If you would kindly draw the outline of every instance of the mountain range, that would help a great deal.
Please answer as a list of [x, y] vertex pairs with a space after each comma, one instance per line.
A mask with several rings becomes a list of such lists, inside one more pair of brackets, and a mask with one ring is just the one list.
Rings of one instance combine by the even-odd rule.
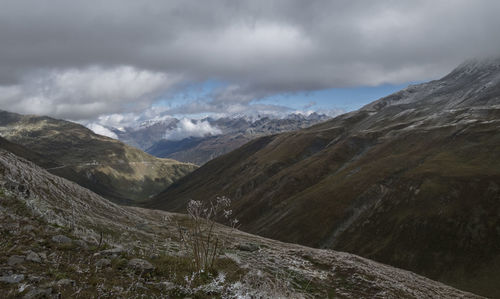
[[168, 138], [168, 134], [179, 130], [181, 120], [172, 117], [162, 121], [147, 122], [136, 128], [110, 128], [120, 140], [128, 144], [139, 148], [157, 157], [174, 159], [179, 161], [201, 165], [212, 159], [235, 149], [255, 138], [267, 135], [285, 132], [305, 128], [331, 118], [324, 114], [319, 114], [315, 112], [307, 115], [294, 113], [281, 117], [270, 115], [258, 115], [252, 118], [244, 116], [239, 116], [216, 118], [209, 117], [199, 120], [186, 120], [195, 126], [201, 124], [208, 126], [213, 130], [202, 136], [190, 136], [189, 133], [198, 133], [196, 129], [191, 132], [179, 132], [175, 138]]
[[412, 271], [459, 288], [492, 297], [500, 297], [500, 233], [500, 59], [469, 60], [441, 79], [411, 86], [367, 105], [357, 110], [305, 129], [258, 138], [227, 154], [214, 159], [175, 183], [154, 198], [146, 207], [183, 212], [189, 199], [208, 201], [218, 195], [226, 195], [233, 199], [234, 214], [241, 220], [243, 230], [274, 239], [316, 247], [341, 250]]

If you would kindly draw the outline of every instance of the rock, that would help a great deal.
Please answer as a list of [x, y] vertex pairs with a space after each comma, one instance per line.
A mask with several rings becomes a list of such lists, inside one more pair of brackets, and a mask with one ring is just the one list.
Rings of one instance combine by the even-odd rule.
[[47, 258], [47, 256], [45, 252], [42, 252], [37, 254], [39, 255], [41, 259], [46, 260]]
[[88, 246], [86, 242], [82, 240], [75, 240], [73, 243], [79, 247], [86, 250], [88, 249]]
[[111, 265], [111, 260], [104, 258], [99, 260], [95, 263], [95, 266], [98, 268], [103, 268], [108, 266]]
[[0, 282], [8, 283], [13, 284], [21, 282], [25, 278], [23, 274], [14, 274], [12, 275], [4, 276], [0, 277]]
[[147, 261], [142, 259], [134, 258], [128, 262], [128, 267], [133, 269], [139, 272], [145, 272], [145, 273], [153, 271], [155, 268], [152, 264]]
[[26, 260], [33, 262], [40, 263], [41, 263], [41, 259], [39, 255], [36, 253], [32, 251], [30, 251], [26, 258]]
[[26, 225], [21, 229], [26, 232], [30, 232], [36, 229], [35, 228], [33, 225]]
[[40, 282], [42, 279], [42, 277], [33, 275], [29, 275], [27, 279], [28, 279], [29, 282], [36, 283]]
[[24, 299], [43, 298], [50, 298], [50, 296], [52, 292], [52, 288], [35, 288], [30, 291], [23, 297]]
[[53, 260], [57, 257], [57, 253], [56, 252], [52, 252], [48, 257], [48, 259]]
[[106, 256], [117, 257], [117, 256], [122, 254], [125, 251], [123, 247], [117, 247], [110, 249], [101, 251], [93, 255], [98, 256]]
[[74, 287], [76, 284], [77, 283], [73, 280], [67, 279], [62, 279], [57, 282], [58, 287], [59, 286], [70, 286]]
[[52, 237], [52, 241], [56, 243], [64, 244], [68, 244], [72, 243], [72, 240], [66, 236], [62, 235], [57, 235]]
[[10, 257], [9, 258], [7, 262], [9, 266], [12, 266], [20, 264], [25, 262], [25, 258], [24, 256], [14, 255]]
[[254, 243], [241, 243], [243, 244], [238, 244], [237, 247], [238, 250], [252, 252], [259, 250], [259, 245]]

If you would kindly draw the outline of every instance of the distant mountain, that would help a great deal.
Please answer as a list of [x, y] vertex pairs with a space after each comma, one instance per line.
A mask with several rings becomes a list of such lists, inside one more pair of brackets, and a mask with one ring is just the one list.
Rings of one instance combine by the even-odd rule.
[[500, 233], [500, 59], [467, 61], [442, 79], [409, 87], [372, 103], [358, 110], [303, 130], [258, 138], [231, 152], [207, 163], [154, 198], [150, 207], [183, 212], [188, 199], [206, 200], [222, 193], [234, 200], [233, 209], [244, 230], [288, 242], [296, 242], [310, 246], [342, 250], [416, 272], [451, 285], [487, 296], [500, 297]]
[[322, 114], [313, 113], [307, 116], [299, 114], [291, 114], [284, 118], [280, 118], [262, 117], [255, 120], [250, 120], [243, 117], [235, 118], [223, 118], [215, 119], [207, 118], [202, 120], [221, 130], [222, 134], [202, 137], [191, 137], [180, 140], [159, 140], [145, 151], [157, 157], [171, 158], [180, 161], [193, 163], [198, 165], [202, 165], [208, 161], [233, 150], [258, 137], [305, 128], [330, 118]]
[[154, 121], [146, 122], [142, 123], [139, 127], [135, 128], [127, 127], [118, 129], [116, 128], [109, 128], [112, 132], [116, 134], [119, 140], [129, 145], [140, 149], [145, 150], [150, 147], [158, 141], [163, 139], [167, 131], [171, 130], [176, 128], [179, 121], [180, 120], [173, 118], [160, 121]]
[[13, 144], [8, 145], [13, 152], [45, 167], [51, 172], [76, 182], [115, 202], [131, 204], [135, 202], [147, 200], [151, 196], [165, 189], [168, 185], [196, 168], [196, 166], [167, 159], [159, 159], [132, 147], [126, 145], [119, 141], [96, 134], [79, 124], [47, 117], [28, 115], [21, 115], [0, 110], [0, 135], [11, 142], [19, 144], [16, 149], [12, 150]]
[[181, 298], [190, 296], [196, 298], [325, 298], [333, 297], [352, 298], [480, 298], [473, 294], [464, 292], [406, 271], [384, 265], [347, 253], [315, 249], [276, 241], [248, 234], [219, 225], [212, 227], [227, 252], [217, 257], [215, 265], [220, 274], [205, 273], [199, 274], [191, 272], [191, 259], [185, 252], [186, 244], [179, 240], [177, 223], [188, 223], [185, 215], [115, 205], [94, 193], [68, 180], [51, 174], [34, 164], [0, 148], [0, 226], [2, 254], [0, 258], [0, 298], [94, 298], [98, 297], [125, 298]]

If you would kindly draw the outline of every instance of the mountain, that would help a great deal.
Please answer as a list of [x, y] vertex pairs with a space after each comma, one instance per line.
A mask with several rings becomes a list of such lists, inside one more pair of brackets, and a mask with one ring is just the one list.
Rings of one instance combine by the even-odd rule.
[[149, 207], [182, 212], [188, 199], [207, 200], [217, 195], [225, 195], [233, 199], [233, 210], [245, 231], [288, 242], [295, 242], [309, 246], [342, 250], [415, 272], [436, 280], [486, 296], [500, 297], [500, 236], [500, 59], [467, 61], [442, 79], [408, 87], [357, 110], [303, 130], [258, 138], [229, 153], [207, 163], [171, 186], [152, 200]]
[[202, 120], [207, 122], [214, 127], [220, 129], [222, 133], [203, 137], [190, 137], [179, 140], [168, 140], [164, 139], [155, 143], [145, 151], [157, 157], [171, 158], [180, 161], [202, 165], [208, 161], [229, 152], [258, 137], [295, 130], [308, 127], [330, 118], [323, 114], [313, 113], [307, 116], [300, 114], [291, 114], [283, 118], [274, 118], [266, 116], [260, 117], [254, 120], [242, 117], [213, 119], [209, 118]]
[[179, 120], [175, 118], [170, 118], [165, 120], [159, 121], [154, 121], [144, 122], [136, 128], [127, 127], [118, 129], [119, 128], [108, 128], [114, 133], [115, 133], [119, 140], [129, 145], [140, 149], [144, 151], [145, 150], [153, 145], [158, 141], [163, 139], [165, 137], [165, 133], [168, 131], [176, 128]]
[[26, 153], [28, 148], [31, 155], [37, 155], [33, 159], [23, 154], [20, 155], [38, 164], [42, 159], [54, 164], [50, 165], [45, 162], [40, 164], [53, 173], [78, 183], [113, 201], [128, 204], [146, 200], [151, 196], [165, 189], [168, 185], [196, 168], [196, 166], [167, 159], [159, 159], [132, 147], [126, 145], [119, 141], [96, 134], [83, 126], [72, 122], [39, 116], [17, 114], [4, 111], [0, 111], [0, 135], [11, 142], [19, 144], [16, 153], [20, 153], [22, 147]]
[[87, 298], [108, 297], [131, 298], [143, 297], [154, 298], [332, 298], [481, 298], [473, 294], [464, 292], [406, 271], [381, 264], [350, 254], [328, 250], [322, 250], [284, 243], [248, 234], [220, 225], [212, 227], [220, 238], [223, 250], [216, 260], [216, 272], [198, 274], [190, 271], [191, 260], [184, 249], [186, 245], [178, 237], [178, 225], [189, 220], [185, 215], [115, 205], [89, 190], [65, 179], [52, 174], [32, 163], [0, 148], [0, 232], [2, 236], [0, 263], [0, 298]]

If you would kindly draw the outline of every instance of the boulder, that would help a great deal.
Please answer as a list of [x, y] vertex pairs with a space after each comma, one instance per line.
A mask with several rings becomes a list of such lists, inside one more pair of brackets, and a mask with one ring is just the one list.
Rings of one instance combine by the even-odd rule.
[[0, 282], [8, 283], [11, 284], [15, 284], [20, 282], [24, 280], [25, 276], [22, 274], [14, 274], [6, 276], [1, 276], [0, 278]]
[[30, 251], [26, 258], [26, 260], [33, 262], [40, 263], [41, 263], [41, 259], [39, 255], [36, 253], [32, 251]]
[[58, 287], [59, 286], [73, 286], [73, 288], [76, 284], [77, 283], [73, 280], [69, 279], [62, 279], [57, 282]]
[[104, 268], [110, 265], [111, 265], [111, 260], [107, 259], [108, 258], [104, 258], [99, 260], [95, 263], [95, 266], [98, 268]]
[[128, 267], [133, 269], [138, 272], [147, 273], [153, 271], [155, 268], [151, 263], [145, 260], [137, 258], [134, 258], [128, 262]]
[[254, 243], [242, 243], [237, 245], [237, 249], [241, 251], [245, 251], [252, 252], [259, 250], [259, 245]]
[[77, 246], [83, 249], [87, 250], [88, 248], [88, 246], [86, 242], [82, 240], [75, 240], [73, 243]]
[[68, 244], [72, 243], [72, 239], [69, 238], [69, 237], [62, 235], [56, 235], [52, 237], [52, 241], [56, 243], [63, 244]]
[[7, 262], [9, 266], [13, 266], [24, 263], [25, 262], [25, 258], [24, 256], [14, 255], [10, 257], [9, 257]]
[[111, 249], [105, 250], [104, 250], [94, 254], [96, 256], [103, 256], [112, 257], [114, 258], [120, 255], [125, 252], [124, 248], [119, 246]]
[[52, 293], [52, 288], [34, 288], [28, 292], [23, 298], [25, 299], [44, 298], [50, 298], [50, 297]]

